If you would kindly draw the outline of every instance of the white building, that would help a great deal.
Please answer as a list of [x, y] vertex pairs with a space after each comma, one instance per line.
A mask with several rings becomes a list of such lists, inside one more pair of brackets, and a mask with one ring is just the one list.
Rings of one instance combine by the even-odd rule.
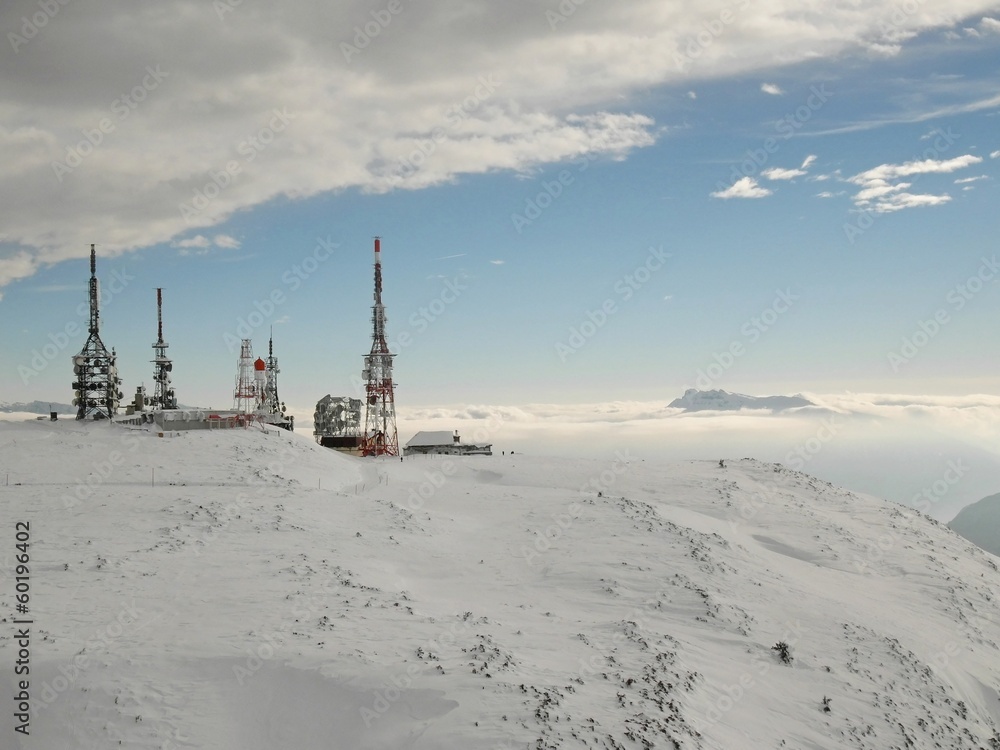
[[404, 455], [427, 454], [466, 455], [492, 455], [492, 444], [483, 443], [461, 444], [458, 432], [440, 431], [420, 431], [405, 446]]

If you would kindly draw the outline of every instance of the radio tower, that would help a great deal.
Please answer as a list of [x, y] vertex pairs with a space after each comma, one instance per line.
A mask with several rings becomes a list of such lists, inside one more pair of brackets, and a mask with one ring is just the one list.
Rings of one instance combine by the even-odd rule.
[[294, 427], [294, 417], [285, 415], [285, 405], [281, 403], [278, 395], [277, 376], [280, 372], [277, 359], [273, 353], [273, 330], [269, 338], [268, 357], [265, 362], [265, 381], [262, 404], [262, 411], [266, 422], [291, 431]]
[[258, 408], [260, 391], [255, 374], [255, 362], [253, 358], [251, 343], [251, 339], [243, 339], [241, 345], [241, 353], [238, 362], [238, 371], [234, 393], [234, 410], [244, 417], [253, 414]]
[[157, 340], [152, 346], [154, 350], [154, 377], [154, 393], [151, 404], [154, 409], [177, 409], [177, 401], [175, 393], [172, 387], [169, 373], [172, 371], [172, 362], [167, 356], [165, 351], [168, 345], [163, 339], [162, 322], [162, 289], [157, 287]]
[[75, 380], [72, 385], [75, 392], [74, 404], [78, 407], [76, 420], [93, 419], [108, 419], [115, 416], [122, 394], [119, 388], [122, 380], [117, 376], [116, 357], [114, 350], [109, 354], [99, 335], [99, 312], [100, 288], [96, 273], [96, 255], [95, 244], [90, 245], [90, 262], [89, 299], [90, 311], [87, 341], [79, 354], [73, 357]]
[[381, 297], [382, 285], [380, 254], [380, 237], [374, 237], [374, 300], [372, 319], [373, 324], [372, 347], [369, 355], [365, 356], [362, 376], [366, 383], [366, 395], [365, 426], [361, 447], [363, 456], [399, 455], [392, 374], [392, 362], [394, 355], [390, 353], [385, 337], [386, 316]]

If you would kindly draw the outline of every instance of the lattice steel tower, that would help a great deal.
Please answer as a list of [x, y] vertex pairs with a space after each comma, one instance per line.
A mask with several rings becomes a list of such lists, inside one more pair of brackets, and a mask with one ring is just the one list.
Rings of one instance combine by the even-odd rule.
[[109, 353], [99, 335], [99, 312], [100, 288], [96, 273], [96, 255], [95, 244], [90, 245], [90, 267], [89, 296], [90, 312], [88, 332], [89, 336], [81, 352], [73, 357], [75, 379], [72, 385], [75, 392], [74, 404], [78, 409], [76, 419], [109, 419], [116, 415], [122, 394], [116, 364], [116, 354], [113, 350]]
[[281, 415], [283, 411], [282, 405], [279, 400], [277, 385], [277, 376], [280, 372], [277, 360], [273, 353], [273, 331], [269, 338], [268, 353], [268, 357], [265, 361], [266, 370], [265, 368], [266, 378], [263, 397], [262, 409], [266, 414], [275, 415]]
[[172, 361], [167, 357], [165, 349], [169, 346], [163, 339], [162, 314], [162, 289], [157, 287], [157, 340], [152, 346], [154, 350], [154, 377], [154, 392], [150, 405], [155, 409], [177, 409], [177, 401], [175, 393], [171, 385], [170, 373], [172, 369]]
[[262, 392], [262, 384], [256, 375], [257, 369], [253, 358], [251, 340], [244, 338], [241, 342], [241, 351], [238, 363], [238, 370], [235, 383], [233, 409], [241, 415], [248, 415], [256, 412], [260, 403]]
[[375, 237], [374, 242], [374, 301], [372, 317], [373, 328], [371, 352], [364, 359], [362, 377], [366, 382], [365, 426], [361, 447], [363, 456], [399, 455], [394, 398], [394, 388], [392, 376], [393, 358], [385, 339], [385, 325], [387, 320], [381, 298], [382, 284], [380, 253], [380, 237]]

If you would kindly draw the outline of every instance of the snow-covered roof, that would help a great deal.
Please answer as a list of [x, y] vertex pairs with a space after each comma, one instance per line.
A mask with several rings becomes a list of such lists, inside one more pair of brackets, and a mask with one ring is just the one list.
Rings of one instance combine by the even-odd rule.
[[407, 443], [407, 447], [424, 446], [433, 446], [452, 445], [455, 443], [454, 434], [449, 431], [420, 431]]

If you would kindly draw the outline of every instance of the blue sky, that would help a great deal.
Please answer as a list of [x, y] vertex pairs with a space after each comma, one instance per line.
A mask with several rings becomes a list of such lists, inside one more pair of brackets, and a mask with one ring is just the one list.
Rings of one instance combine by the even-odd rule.
[[[117, 349], [126, 393], [150, 381], [156, 287], [164, 287], [165, 330], [181, 403], [224, 406], [231, 402], [239, 321], [251, 319], [255, 352], [262, 353], [273, 324], [282, 398], [304, 415], [321, 395], [351, 392], [369, 343], [372, 235], [382, 235], [389, 339], [410, 335], [396, 362], [400, 405], [567, 403], [671, 399], [695, 384], [751, 393], [862, 392], [955, 395], [997, 392], [995, 322], [1000, 316], [1000, 273], [995, 272], [998, 150], [1000, 6], [986, 2], [930, 3], [886, 26], [892, 6], [873, 3], [803, 12], [802, 3], [604, 5], [590, 0], [550, 28], [559, 3], [521, 2], [502, 8], [441, 2], [399, 9], [357, 57], [347, 61], [337, 48], [384, 6], [349, 3], [326, 37], [308, 24], [310, 5], [277, 19], [247, 5], [186, 4], [178, 16], [132, 14], [112, 2], [101, 25], [74, 5], [61, 6], [32, 39], [10, 41], [40, 5], [18, 1], [0, 12], [6, 83], [0, 86], [0, 152], [7, 154], [0, 260], [4, 400], [71, 399], [69, 358], [85, 340], [78, 334], [49, 363], [43, 348], [75, 321], [86, 294], [88, 244], [99, 243], [99, 274], [107, 292], [115, 271], [128, 281], [102, 308], [104, 342]], [[88, 157], [59, 179], [56, 163], [106, 116], [114, 127]], [[179, 208], [231, 163], [240, 168], [216, 200], [188, 221]], [[947, 319], [902, 365], [889, 358], [943, 310]], [[195, 42], [214, 43], [214, 49], [185, 60], [169, 41], [197, 27]], [[978, 274], [985, 279], [958, 309], [954, 294]], [[123, 110], [118, 97], [138, 88], [143, 101]], [[728, 7], [734, 19], [714, 35], [711, 26]], [[337, 246], [322, 263], [310, 260], [326, 245]], [[699, 56], [677, 63], [674, 52], [694, 49]], [[282, 301], [271, 311], [264, 302], [276, 292]]]

